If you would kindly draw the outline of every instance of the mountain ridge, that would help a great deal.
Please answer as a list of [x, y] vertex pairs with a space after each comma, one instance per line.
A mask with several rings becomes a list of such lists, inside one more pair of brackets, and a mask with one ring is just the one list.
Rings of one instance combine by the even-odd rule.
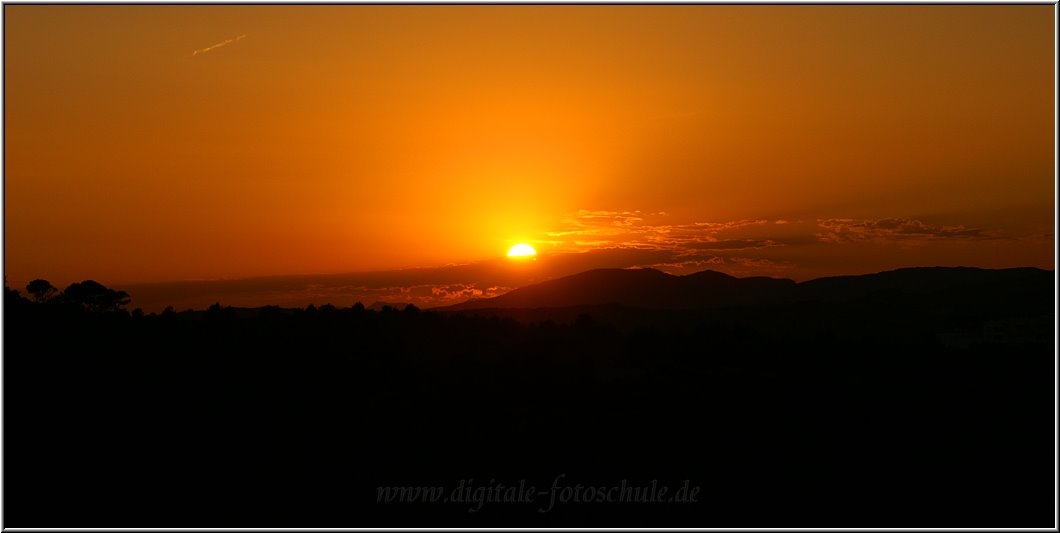
[[493, 309], [551, 308], [602, 305], [616, 305], [654, 309], [695, 309], [768, 304], [789, 301], [835, 301], [851, 299], [882, 291], [915, 294], [945, 290], [964, 285], [1043, 281], [1046, 276], [1052, 279], [1052, 271], [1029, 267], [1002, 269], [985, 269], [973, 267], [910, 267], [868, 274], [825, 277], [799, 282], [790, 279], [759, 276], [740, 278], [710, 269], [682, 276], [673, 275], [651, 268], [629, 269], [595, 269], [519, 288], [493, 298], [467, 300], [459, 304], [430, 308], [437, 311], [463, 311]]

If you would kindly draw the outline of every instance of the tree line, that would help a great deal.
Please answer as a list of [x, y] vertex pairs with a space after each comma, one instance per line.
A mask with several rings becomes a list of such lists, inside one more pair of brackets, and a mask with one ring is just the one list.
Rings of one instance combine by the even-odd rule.
[[[26, 285], [26, 291], [33, 303], [73, 307], [93, 312], [115, 312], [122, 311], [131, 301], [130, 295], [126, 292], [109, 288], [100, 283], [93, 280], [72, 283], [61, 291], [48, 281], [44, 279], [35, 279]], [[5, 282], [5, 291], [11, 296], [21, 298], [17, 290], [10, 289]]]

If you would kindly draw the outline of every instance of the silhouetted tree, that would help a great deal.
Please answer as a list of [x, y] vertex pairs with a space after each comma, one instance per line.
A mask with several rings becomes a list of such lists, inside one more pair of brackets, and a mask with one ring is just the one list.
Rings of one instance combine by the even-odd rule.
[[34, 300], [38, 303], [42, 303], [49, 299], [57, 293], [58, 289], [45, 279], [35, 279], [27, 284], [26, 288], [27, 292], [33, 296]]
[[23, 307], [29, 303], [26, 299], [21, 296], [19, 291], [15, 289], [12, 289], [7, 285], [5, 276], [4, 295], [4, 304], [10, 313], [12, 309]]
[[93, 280], [86, 280], [79, 283], [72, 284], [65, 289], [62, 295], [65, 300], [81, 307], [86, 310], [96, 312], [117, 311], [130, 302], [128, 293], [111, 289]]

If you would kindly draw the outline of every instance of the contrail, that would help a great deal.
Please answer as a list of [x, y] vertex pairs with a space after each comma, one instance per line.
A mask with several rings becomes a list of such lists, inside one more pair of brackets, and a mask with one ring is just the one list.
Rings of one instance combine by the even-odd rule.
[[239, 41], [246, 37], [246, 34], [242, 34], [237, 37], [228, 39], [224, 41], [202, 49], [196, 50], [192, 53], [193, 57], [199, 54], [205, 53], [212, 50], [226, 45], [235, 42]]

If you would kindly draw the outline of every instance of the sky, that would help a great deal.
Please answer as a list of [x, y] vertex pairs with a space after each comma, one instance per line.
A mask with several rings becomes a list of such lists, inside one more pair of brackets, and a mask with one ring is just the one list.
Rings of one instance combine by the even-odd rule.
[[[382, 286], [408, 288], [418, 283], [409, 273], [461, 271], [447, 278], [488, 291], [592, 267], [656, 267], [679, 275], [709, 268], [737, 275], [767, 275], [800, 280], [913, 266], [1054, 267], [1054, 5], [900, 6], [368, 6], [190, 5], [92, 6], [4, 5], [4, 270], [12, 288], [42, 276], [59, 286], [90, 278], [111, 286], [396, 271]], [[523, 241], [539, 250], [539, 261], [505, 264], [505, 251]], [[505, 274], [489, 278], [468, 265], [497, 265]]]

